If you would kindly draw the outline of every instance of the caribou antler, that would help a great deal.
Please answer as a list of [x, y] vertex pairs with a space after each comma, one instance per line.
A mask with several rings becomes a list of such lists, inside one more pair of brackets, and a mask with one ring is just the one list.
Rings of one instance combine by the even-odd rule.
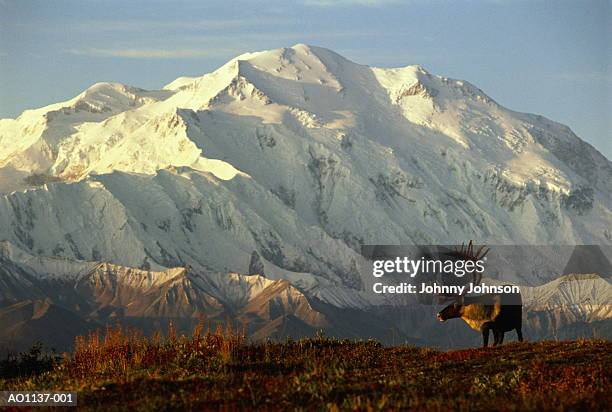
[[[482, 260], [488, 253], [491, 250], [484, 245], [483, 245], [478, 248], [474, 254], [474, 245], [471, 239], [466, 246], [463, 242], [459, 250], [456, 251], [457, 256], [462, 257], [466, 260], [475, 261]], [[482, 281], [482, 272], [474, 271], [473, 274], [473, 283], [478, 284]]]
[[[463, 260], [477, 262], [475, 261], [482, 260], [487, 254], [491, 250], [484, 245], [476, 248], [472, 240], [471, 239], [467, 244], [462, 243], [460, 247], [455, 249], [447, 255], [454, 258]], [[461, 293], [455, 294], [437, 294], [438, 302], [440, 304], [446, 303], [450, 301], [458, 301], [462, 302], [464, 296], [467, 292], [468, 288], [466, 286]], [[473, 284], [480, 284], [482, 279], [483, 273], [476, 270], [472, 272], [471, 271]], [[455, 278], [454, 280], [459, 280], [459, 278]]]

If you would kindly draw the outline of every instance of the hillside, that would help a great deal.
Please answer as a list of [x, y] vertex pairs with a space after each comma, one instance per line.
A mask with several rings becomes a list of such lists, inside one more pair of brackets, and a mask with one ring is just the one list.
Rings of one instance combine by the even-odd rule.
[[384, 347], [375, 341], [343, 341], [324, 338], [245, 346], [239, 336], [219, 331], [195, 336], [191, 338], [170, 336], [167, 340], [144, 341], [136, 335], [110, 330], [104, 340], [82, 339], [71, 357], [42, 375], [0, 381], [4, 389], [70, 390], [78, 392], [78, 405], [83, 410], [221, 409], [242, 410], [385, 410], [389, 409], [479, 411], [606, 410], [611, 400], [609, 389], [612, 378], [612, 343], [594, 340], [508, 344], [496, 348], [441, 352], [432, 349], [407, 346]]

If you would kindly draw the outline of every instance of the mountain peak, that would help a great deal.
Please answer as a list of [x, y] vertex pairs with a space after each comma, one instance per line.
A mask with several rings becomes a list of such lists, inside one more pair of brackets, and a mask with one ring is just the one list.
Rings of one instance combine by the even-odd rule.
[[[276, 209], [288, 208], [285, 218], [320, 225], [335, 239], [344, 238], [353, 248], [380, 231], [348, 222], [337, 195], [381, 203], [378, 218], [394, 242], [434, 241], [452, 232], [467, 237], [499, 235], [495, 240], [515, 239], [520, 232], [523, 241], [603, 242], [612, 235], [601, 228], [609, 212], [612, 172], [610, 162], [570, 132], [543, 118], [510, 111], [492, 101], [481, 90], [467, 82], [434, 75], [418, 65], [387, 69], [356, 64], [327, 49], [298, 43], [292, 47], [242, 54], [213, 72], [195, 78], [179, 78], [160, 91], [147, 91], [116, 83], [97, 83], [70, 101], [43, 108], [36, 119], [26, 117], [0, 121], [0, 190], [9, 192], [50, 182], [47, 191], [36, 196], [57, 196], [56, 191], [81, 187], [84, 193], [98, 192], [101, 199], [120, 195], [114, 192], [133, 179], [152, 179], [148, 191], [167, 190], [167, 184], [196, 185], [195, 193], [210, 183], [206, 197], [216, 197], [222, 190], [228, 204], [251, 201], [234, 192], [239, 181], [259, 194], [261, 203]], [[177, 233], [196, 231], [196, 226], [179, 218], [174, 222], [166, 222], [161, 211], [158, 221], [146, 223], [146, 229], [136, 227], [130, 236], [153, 236], [149, 230], [165, 232], [174, 227]], [[537, 224], [516, 227], [520, 213], [529, 214], [530, 221], [563, 222], [565, 228], [552, 234], [538, 231]], [[240, 212], [214, 210], [214, 225], [230, 230]], [[77, 181], [86, 179], [104, 179], [102, 187], [66, 186], [61, 180]], [[19, 246], [32, 244], [24, 233], [0, 231]], [[368, 202], [351, 211], [359, 222], [370, 222]], [[407, 220], [428, 221], [430, 216], [438, 223], [397, 231]], [[466, 225], [462, 210], [481, 214], [478, 223]], [[159, 246], [145, 243], [135, 264], [140, 266], [142, 257]], [[139, 192], [132, 189], [121, 192], [121, 206]], [[79, 254], [93, 257], [105, 245], [94, 245]], [[458, 201], [468, 208], [446, 213]], [[114, 170], [128, 174], [120, 180], [109, 176]], [[165, 199], [174, 195], [174, 189], [155, 195]], [[482, 189], [481, 197], [464, 195]], [[540, 204], [541, 197], [548, 200], [551, 209]], [[73, 231], [67, 229], [56, 235], [62, 238]], [[493, 207], [501, 208], [495, 216], [487, 211]], [[403, 206], [389, 215], [385, 209]], [[73, 250], [69, 244], [62, 245], [64, 251]], [[428, 208], [438, 203], [436, 214]], [[200, 241], [187, 238], [185, 245]], [[198, 212], [180, 212], [199, 217]], [[432, 225], [442, 228], [433, 234]], [[174, 172], [182, 167], [191, 172]], [[49, 251], [61, 249], [47, 245]]]

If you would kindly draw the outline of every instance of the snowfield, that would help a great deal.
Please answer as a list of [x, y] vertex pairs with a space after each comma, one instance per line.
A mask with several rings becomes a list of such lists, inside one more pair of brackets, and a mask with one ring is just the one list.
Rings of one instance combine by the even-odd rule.
[[[115, 83], [98, 83], [72, 99], [0, 121], [0, 237], [18, 251], [9, 260], [29, 259], [27, 265], [39, 274], [108, 272], [108, 268], [125, 267], [139, 287], [147, 290], [176, 277], [175, 268], [189, 268], [189, 290], [206, 290], [206, 306], [215, 307], [220, 302], [252, 302], [254, 290], [272, 289], [259, 283], [276, 282], [287, 295], [285, 303], [307, 297], [340, 308], [363, 308], [387, 303], [367, 292], [372, 280], [360, 273], [362, 244], [459, 244], [471, 239], [478, 243], [540, 245], [608, 245], [612, 245], [612, 163], [565, 126], [537, 115], [520, 113], [506, 109], [469, 82], [434, 75], [419, 66], [385, 69], [356, 64], [327, 49], [299, 44], [293, 47], [240, 55], [213, 72], [199, 77], [180, 77], [157, 92]], [[518, 271], [507, 278], [519, 284], [537, 286], [551, 280]], [[306, 323], [318, 326], [322, 321], [315, 316]], [[71, 261], [79, 268], [61, 269]], [[248, 289], [233, 287], [245, 281]], [[153, 270], [161, 280], [149, 278]]]

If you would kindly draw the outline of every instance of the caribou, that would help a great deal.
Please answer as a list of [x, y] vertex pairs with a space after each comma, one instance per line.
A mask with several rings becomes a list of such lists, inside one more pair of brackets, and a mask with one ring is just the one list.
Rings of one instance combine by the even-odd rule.
[[[437, 313], [437, 319], [442, 322], [455, 318], [461, 318], [473, 329], [482, 333], [484, 347], [488, 346], [490, 330], [493, 332], [494, 341], [493, 346], [503, 343], [505, 333], [516, 329], [518, 341], [523, 342], [522, 329], [522, 301], [520, 293], [495, 293], [476, 296], [465, 296], [465, 292], [457, 295], [444, 295], [441, 300], [453, 302]], [[490, 250], [482, 245], [476, 252], [471, 240], [466, 247], [464, 245], [452, 254], [455, 258], [475, 261], [483, 259]], [[482, 277], [482, 272], [473, 272], [473, 285], [480, 284]]]

